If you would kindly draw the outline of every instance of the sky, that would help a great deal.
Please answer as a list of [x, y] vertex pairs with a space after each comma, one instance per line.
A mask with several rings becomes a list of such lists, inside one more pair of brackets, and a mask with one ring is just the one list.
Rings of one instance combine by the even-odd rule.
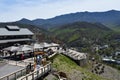
[[10, 22], [19, 20], [23, 18], [27, 18], [28, 19], [33, 20], [37, 18], [47, 19], [50, 18], [60, 15], [72, 13], [79, 12], [87, 11], [94, 12], [101, 12], [110, 10], [114, 9], [115, 10], [120, 10], [120, 0], [0, 0], [0, 22]]

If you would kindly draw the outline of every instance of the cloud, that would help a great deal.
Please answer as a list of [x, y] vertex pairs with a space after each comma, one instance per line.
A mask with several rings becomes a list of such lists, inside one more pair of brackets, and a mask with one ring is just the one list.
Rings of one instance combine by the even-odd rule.
[[120, 10], [120, 6], [119, 5], [120, 1], [118, 0], [114, 1], [116, 0], [99, 0], [101, 1], [95, 0], [0, 0], [0, 13], [1, 13], [0, 17], [1, 22], [6, 21], [14, 21], [18, 20], [22, 18], [34, 19], [39, 18], [50, 18], [58, 15], [71, 13], [85, 11], [104, 11], [112, 9], [115, 9]]

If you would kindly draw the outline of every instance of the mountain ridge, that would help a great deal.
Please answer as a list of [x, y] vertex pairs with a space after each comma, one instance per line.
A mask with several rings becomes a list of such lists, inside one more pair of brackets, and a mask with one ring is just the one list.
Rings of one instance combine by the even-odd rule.
[[61, 25], [77, 22], [79, 21], [84, 22], [82, 21], [94, 23], [98, 22], [96, 23], [101, 23], [105, 25], [107, 25], [105, 26], [112, 28], [110, 27], [115, 27], [115, 26], [120, 24], [119, 21], [120, 23], [120, 11], [114, 10], [108, 10], [110, 11], [100, 12], [89, 12], [87, 11], [83, 12], [79, 12], [67, 14], [62, 15], [47, 19], [40, 19], [38, 18], [33, 20], [23, 19], [22, 19], [16, 22], [20, 23], [29, 24], [30, 24], [38, 26], [41, 26], [46, 29], [46, 28], [50, 28], [55, 27], [59, 25]]

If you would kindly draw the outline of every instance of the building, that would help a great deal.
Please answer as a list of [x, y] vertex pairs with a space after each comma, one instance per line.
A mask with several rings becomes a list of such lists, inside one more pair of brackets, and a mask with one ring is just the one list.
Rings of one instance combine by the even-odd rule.
[[17, 26], [10, 26], [8, 25], [2, 28], [0, 28], [0, 49], [6, 47], [11, 46], [17, 44], [24, 44], [32, 41], [33, 33], [29, 30], [26, 28], [21, 28]]

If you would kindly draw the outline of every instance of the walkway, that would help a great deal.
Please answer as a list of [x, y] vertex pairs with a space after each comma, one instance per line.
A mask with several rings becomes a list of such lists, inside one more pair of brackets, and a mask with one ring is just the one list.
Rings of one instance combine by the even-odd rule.
[[[35, 69], [34, 72], [31, 72], [29, 74], [26, 74], [26, 68], [19, 69], [18, 71], [15, 72], [14, 71], [16, 69], [15, 67], [18, 67], [18, 66], [16, 66], [11, 68], [10, 66], [8, 66], [9, 67], [9, 70], [8, 69], [2, 69], [3, 72], [1, 72], [1, 73], [5, 74], [4, 76], [3, 75], [1, 75], [2, 77], [0, 77], [0, 80], [34, 80], [46, 74], [47, 73], [51, 70], [51, 63], [46, 64], [45, 66], [42, 67], [42, 65], [38, 71]], [[7, 74], [5, 74], [5, 71]], [[8, 63], [7, 65], [9, 65]], [[7, 68], [7, 67], [6, 67]], [[10, 72], [9, 71], [10, 71]], [[4, 72], [4, 73], [3, 72]], [[9, 72], [9, 73], [8, 73]], [[38, 72], [38, 73], [37, 73]]]
[[21, 69], [24, 67], [15, 66], [8, 64], [3, 65], [5, 66], [0, 67], [0, 77], [4, 76], [11, 73]]
[[41, 77], [47, 73], [51, 70], [51, 63], [48, 64], [42, 67], [41, 66], [39, 70], [34, 69], [36, 70], [34, 72], [30, 72], [30, 73], [17, 79], [18, 80], [34, 80], [40, 77]]

